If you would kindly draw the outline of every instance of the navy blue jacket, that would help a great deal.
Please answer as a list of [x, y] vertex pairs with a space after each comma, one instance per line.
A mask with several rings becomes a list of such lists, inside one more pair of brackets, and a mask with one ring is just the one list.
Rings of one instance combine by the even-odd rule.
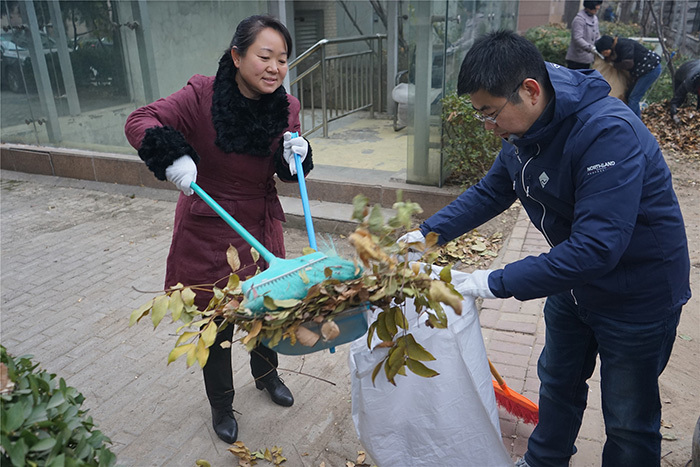
[[602, 313], [623, 321], [649, 322], [661, 319], [666, 312], [683, 304], [690, 298], [689, 276], [690, 264], [685, 229], [678, 201], [672, 186], [671, 175], [657, 142], [639, 118], [620, 100], [608, 96], [609, 86], [599, 73], [593, 70], [572, 71], [557, 65], [546, 64], [556, 97], [539, 120], [520, 138], [504, 143], [492, 167], [482, 180], [420, 225], [424, 235], [431, 231], [440, 234], [440, 244], [452, 240], [501, 213], [519, 199], [536, 228], [541, 231], [552, 248], [546, 254], [526, 257], [490, 274], [488, 285], [497, 297], [526, 300], [570, 291], [579, 306], [589, 312]]

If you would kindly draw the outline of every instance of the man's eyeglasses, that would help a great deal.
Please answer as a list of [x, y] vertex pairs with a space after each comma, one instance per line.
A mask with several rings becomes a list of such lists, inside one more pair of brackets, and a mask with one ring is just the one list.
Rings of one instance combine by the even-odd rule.
[[496, 120], [501, 112], [515, 95], [518, 91], [524, 81], [523, 79], [509, 95], [506, 100], [506, 101], [500, 108], [490, 115], [485, 115], [481, 112], [477, 110], [474, 110], [474, 115], [476, 119], [482, 122], [487, 122], [494, 125], [498, 124]]

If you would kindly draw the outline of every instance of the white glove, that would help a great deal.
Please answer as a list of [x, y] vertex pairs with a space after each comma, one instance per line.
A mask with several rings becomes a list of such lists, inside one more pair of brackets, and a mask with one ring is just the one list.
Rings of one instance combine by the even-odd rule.
[[455, 285], [455, 289], [463, 296], [479, 297], [484, 298], [496, 298], [494, 294], [491, 291], [488, 285], [488, 278], [492, 271], [493, 270], [477, 270], [467, 276], [465, 280]]
[[408, 232], [399, 238], [396, 242], [402, 242], [410, 244], [411, 243], [424, 243], [426, 240], [424, 236], [420, 230], [414, 230]]
[[417, 261], [421, 259], [425, 246], [425, 238], [420, 230], [414, 230], [405, 234], [398, 239], [397, 243], [401, 242], [409, 244], [416, 243], [422, 243], [424, 247], [413, 246], [409, 247], [405, 258], [399, 257], [401, 261]]
[[168, 167], [167, 167], [165, 172], [167, 180], [171, 182], [187, 196], [192, 195], [193, 191], [190, 186], [191, 182], [195, 182], [197, 175], [197, 168], [192, 158], [188, 155], [184, 155], [177, 159]]
[[289, 166], [291, 175], [297, 174], [294, 154], [298, 154], [300, 157], [300, 161], [303, 162], [308, 152], [308, 143], [302, 136], [292, 138], [290, 132], [285, 132], [283, 136], [284, 141], [283, 142], [283, 157]]

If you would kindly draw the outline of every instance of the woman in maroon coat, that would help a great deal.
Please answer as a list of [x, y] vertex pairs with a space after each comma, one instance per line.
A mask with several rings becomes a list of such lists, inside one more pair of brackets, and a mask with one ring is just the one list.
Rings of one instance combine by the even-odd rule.
[[[176, 207], [173, 236], [167, 263], [165, 286], [208, 284], [225, 285], [231, 271], [226, 259], [226, 251], [230, 244], [237, 248], [241, 264], [238, 274], [243, 279], [268, 266], [261, 258], [255, 265], [250, 252], [250, 246], [196, 196], [191, 196], [190, 182], [195, 181], [269, 250], [278, 257], [285, 257], [282, 224], [285, 216], [276, 192], [274, 174], [284, 181], [296, 181], [293, 153], [301, 154], [305, 176], [313, 167], [311, 152], [307, 141], [303, 137], [291, 138], [288, 132], [299, 131], [299, 101], [286, 93], [282, 83], [288, 70], [286, 63], [292, 47], [290, 34], [282, 22], [267, 16], [251, 16], [240, 23], [228, 49], [220, 59], [216, 77], [194, 75], [184, 88], [168, 97], [138, 109], [127, 118], [125, 130], [128, 140], [158, 179], [171, 181], [182, 191]], [[211, 406], [214, 431], [223, 440], [232, 444], [236, 439], [238, 430], [232, 407], [234, 393], [230, 349], [221, 349], [220, 342], [232, 339], [233, 327], [229, 326], [219, 334], [203, 370], [206, 391]], [[286, 407], [293, 404], [292, 394], [277, 375], [277, 353], [260, 345], [251, 353], [250, 366], [258, 389], [266, 389], [275, 403]], [[212, 294], [198, 291], [195, 302], [200, 309], [206, 308]]]

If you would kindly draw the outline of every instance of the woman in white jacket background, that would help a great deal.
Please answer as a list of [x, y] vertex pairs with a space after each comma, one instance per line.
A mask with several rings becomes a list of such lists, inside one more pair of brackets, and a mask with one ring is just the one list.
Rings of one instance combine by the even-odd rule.
[[597, 14], [603, 2], [596, 0], [585, 0], [583, 3], [583, 8], [574, 18], [571, 25], [571, 41], [568, 48], [566, 56], [567, 67], [570, 69], [588, 69], [594, 61], [595, 42], [600, 36]]

